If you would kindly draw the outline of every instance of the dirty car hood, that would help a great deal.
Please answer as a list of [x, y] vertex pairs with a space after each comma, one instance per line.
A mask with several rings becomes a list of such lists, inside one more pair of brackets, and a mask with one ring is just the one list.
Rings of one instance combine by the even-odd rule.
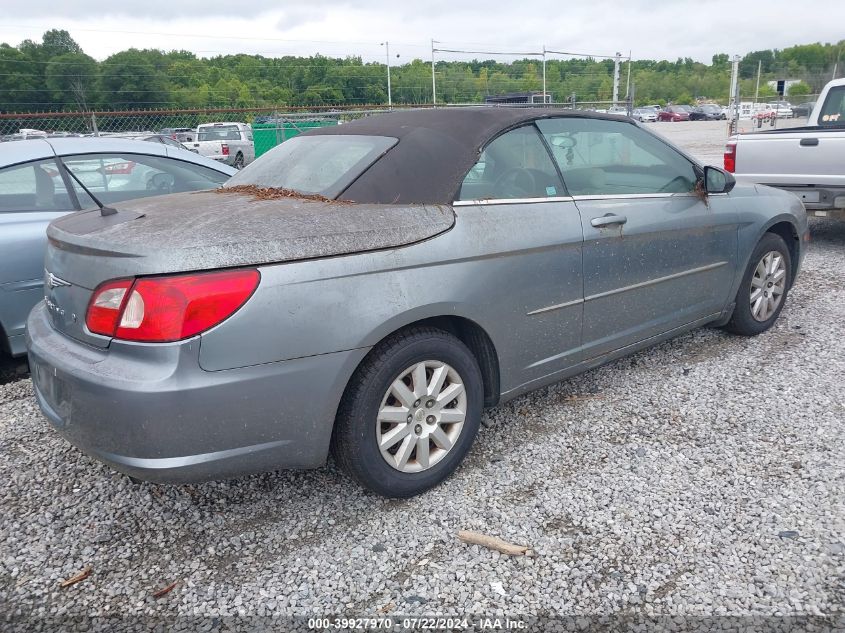
[[116, 205], [118, 214], [103, 217], [98, 210], [79, 212], [56, 220], [47, 228], [51, 245], [62, 251], [116, 259], [109, 263], [126, 274], [148, 274], [274, 263], [347, 254], [402, 246], [430, 238], [451, 228], [455, 220], [453, 210], [447, 205], [388, 205], [314, 201], [294, 198], [259, 200], [247, 194], [210, 192], [184, 193], [128, 201]]

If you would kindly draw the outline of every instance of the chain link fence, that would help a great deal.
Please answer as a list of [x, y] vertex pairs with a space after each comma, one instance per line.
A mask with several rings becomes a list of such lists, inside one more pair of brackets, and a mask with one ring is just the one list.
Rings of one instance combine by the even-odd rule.
[[[338, 124], [366, 116], [392, 111], [427, 108], [431, 105], [397, 106], [372, 105], [368, 106], [318, 108], [244, 108], [144, 110], [75, 112], [0, 113], [0, 141], [43, 136], [89, 136], [163, 134], [194, 131], [201, 124], [221, 122], [236, 122], [277, 128], [282, 132], [286, 130], [303, 131], [318, 121]], [[613, 103], [609, 101], [546, 103], [549, 108], [607, 109]], [[456, 103], [448, 107], [543, 107], [543, 103]], [[624, 108], [626, 103], [620, 100], [619, 105]]]
[[388, 111], [383, 105], [374, 107], [293, 109], [260, 108], [248, 109], [224, 108], [219, 109], [79, 112], [8, 113], [0, 114], [0, 140], [12, 140], [50, 136], [134, 136], [148, 134], [189, 135], [201, 124], [221, 122], [233, 122], [246, 123], [265, 129], [278, 130], [281, 140], [321, 123], [326, 124], [336, 124], [369, 115]]
[[297, 110], [265, 108], [255, 109], [229, 109], [126, 111], [24, 113], [0, 113], [0, 142], [39, 138], [72, 137], [131, 137], [151, 140], [154, 135], [164, 135], [192, 149], [191, 144], [198, 140], [196, 131], [199, 125], [211, 123], [246, 123], [252, 126], [256, 157], [284, 141], [312, 128], [339, 124], [359, 118], [389, 111], [382, 106], [365, 108], [342, 108]]
[[[363, 117], [390, 111], [426, 108], [432, 106], [395, 106], [387, 109], [383, 104], [371, 106], [311, 108], [219, 108], [78, 112], [0, 113], [0, 142], [30, 138], [67, 136], [132, 136], [139, 137], [163, 134], [183, 143], [193, 143], [196, 139], [196, 129], [200, 124], [230, 122], [247, 123], [253, 127], [257, 155], [300, 133], [312, 128], [340, 124]], [[630, 111], [632, 104], [628, 101], [570, 101], [558, 103], [547, 103], [545, 107], [618, 112], [622, 114]], [[543, 107], [543, 103], [461, 103], [451, 107]], [[799, 119], [805, 121], [810, 112], [805, 109], [798, 113], [790, 128]], [[751, 109], [739, 117], [750, 119]], [[778, 119], [773, 125], [785, 124], [784, 119]], [[816, 95], [807, 95], [806, 99], [811, 102]]]

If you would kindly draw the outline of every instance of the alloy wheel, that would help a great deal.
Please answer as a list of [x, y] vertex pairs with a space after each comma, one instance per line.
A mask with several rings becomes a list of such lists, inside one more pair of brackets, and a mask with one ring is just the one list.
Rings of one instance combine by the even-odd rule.
[[763, 322], [767, 320], [775, 313], [783, 298], [786, 287], [786, 269], [783, 255], [776, 251], [768, 251], [758, 263], [751, 280], [750, 295], [751, 312], [754, 319], [759, 322]]
[[429, 469], [442, 460], [454, 446], [463, 429], [467, 410], [467, 397], [463, 382], [457, 371], [448, 364], [434, 360], [426, 360], [408, 367], [393, 381], [382, 399], [376, 422], [376, 438], [381, 455], [390, 466], [404, 473], [415, 473]]

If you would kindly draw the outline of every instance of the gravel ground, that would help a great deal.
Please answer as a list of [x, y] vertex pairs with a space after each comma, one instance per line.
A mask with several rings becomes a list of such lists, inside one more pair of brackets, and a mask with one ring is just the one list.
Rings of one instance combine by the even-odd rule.
[[[705, 328], [488, 411], [474, 449], [458, 473], [438, 488], [410, 501], [385, 500], [359, 490], [332, 466], [311, 472], [277, 472], [234, 481], [175, 487], [133, 483], [69, 446], [47, 425], [31, 395], [31, 383], [12, 362], [0, 365], [0, 585], [1, 629], [68, 628], [71, 616], [153, 617], [386, 615], [591, 616], [685, 616], [687, 624], [712, 616], [812, 616], [816, 619], [791, 621], [798, 631], [845, 625], [845, 339], [842, 335], [845, 316], [845, 223], [813, 222], [813, 246], [776, 328], [750, 340]], [[535, 557], [508, 557], [456, 541], [460, 529], [476, 530], [535, 548]], [[62, 590], [58, 583], [90, 565], [89, 578]], [[182, 620], [183, 628], [209, 627], [222, 620]], [[596, 623], [592, 619], [562, 620], [570, 630]], [[788, 630], [789, 619], [761, 620]], [[157, 599], [152, 594], [177, 582], [176, 587]]]

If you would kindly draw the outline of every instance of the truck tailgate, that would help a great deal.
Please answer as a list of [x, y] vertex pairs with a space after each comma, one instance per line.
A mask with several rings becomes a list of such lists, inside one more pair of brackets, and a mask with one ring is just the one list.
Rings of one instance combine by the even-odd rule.
[[187, 147], [195, 151], [202, 156], [210, 157], [221, 156], [223, 155], [223, 150], [222, 148], [223, 142], [219, 141], [201, 141], [187, 144]]
[[845, 186], [845, 129], [825, 130], [816, 128], [797, 131], [783, 131], [742, 135], [737, 138], [736, 159], [736, 173], [741, 179], [758, 183], [778, 185]]

